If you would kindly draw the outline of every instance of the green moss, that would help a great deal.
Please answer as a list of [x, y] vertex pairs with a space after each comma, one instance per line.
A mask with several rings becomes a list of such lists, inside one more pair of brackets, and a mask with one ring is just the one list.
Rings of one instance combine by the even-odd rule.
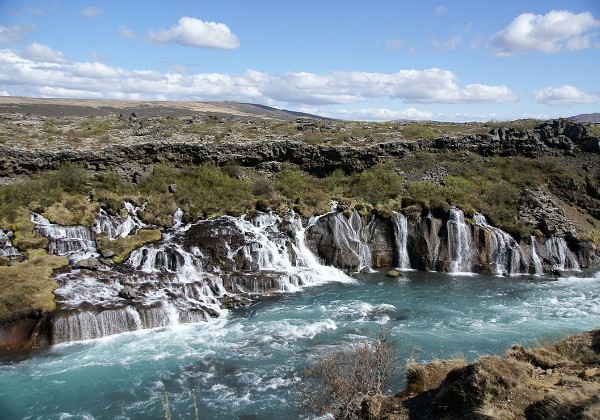
[[49, 255], [43, 250], [33, 250], [28, 253], [28, 259], [20, 263], [7, 267], [0, 267], [0, 323], [4, 323], [33, 314], [38, 314], [53, 311], [55, 307], [53, 290], [58, 286], [52, 278], [52, 271], [68, 264], [68, 260], [64, 257]]
[[117, 263], [122, 263], [127, 259], [132, 251], [148, 243], [159, 241], [162, 236], [160, 230], [156, 229], [141, 229], [136, 234], [128, 236], [124, 238], [120, 237], [110, 241], [105, 235], [100, 234], [96, 239], [98, 249], [101, 253], [110, 252], [114, 253], [113, 260]]

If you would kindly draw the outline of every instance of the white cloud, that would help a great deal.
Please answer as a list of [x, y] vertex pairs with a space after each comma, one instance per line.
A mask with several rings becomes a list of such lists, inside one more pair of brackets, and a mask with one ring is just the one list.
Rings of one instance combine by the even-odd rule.
[[48, 46], [43, 44], [36, 43], [32, 43], [27, 46], [23, 51], [21, 55], [25, 58], [35, 61], [51, 63], [64, 63], [68, 62], [67, 58], [60, 52], [54, 50]]
[[550, 54], [565, 51], [573, 51], [585, 49], [596, 46], [593, 41], [596, 34], [589, 32], [600, 25], [600, 21], [596, 20], [592, 14], [588, 12], [576, 14], [569, 11], [561, 11], [553, 10], [544, 15], [537, 15], [530, 13], [521, 14], [512, 21], [507, 27], [496, 33], [492, 39], [492, 43], [495, 48], [495, 54], [501, 56], [508, 56], [525, 53], [532, 51], [539, 51]]
[[120, 35], [125, 38], [130, 39], [134, 39], [136, 38], [136, 34], [130, 29], [125, 26], [121, 25], [118, 29]]
[[403, 110], [394, 110], [383, 108], [364, 108], [366, 109], [348, 110], [340, 110], [331, 112], [326, 110], [320, 111], [319, 115], [342, 119], [357, 120], [369, 120], [373, 121], [390, 120], [439, 120], [442, 115], [433, 113], [428, 111], [423, 111], [413, 108], [407, 108]]
[[570, 105], [575, 104], [598, 103], [600, 102], [600, 95], [597, 93], [590, 93], [584, 92], [574, 86], [568, 85], [564, 85], [559, 87], [549, 87], [539, 90], [533, 92], [533, 98], [538, 102], [550, 105]]
[[11, 27], [6, 27], [0, 24], [0, 44], [9, 44], [17, 42], [21, 40], [27, 36], [27, 35], [35, 30], [35, 26], [31, 24], [32, 25], [15, 25]]
[[450, 71], [438, 69], [416, 70], [402, 70], [396, 73], [343, 72], [316, 74], [305, 72], [270, 74], [254, 70], [248, 70], [241, 74], [202, 73], [188, 74], [181, 72], [165, 73], [147, 70], [129, 70], [96, 62], [69, 62], [59, 53], [44, 45], [37, 45], [30, 51], [19, 54], [9, 49], [0, 50], [0, 88], [16, 96], [46, 96], [53, 92], [75, 92], [77, 96], [90, 97], [121, 98], [134, 97], [147, 100], [228, 100], [273, 104], [291, 104], [295, 107], [312, 107], [322, 105], [360, 103], [379, 98], [391, 98], [406, 103], [498, 103], [517, 100], [517, 96], [504, 85], [469, 84], [461, 88], [456, 82], [457, 76]]
[[210, 48], [225, 49], [234, 49], [239, 47], [240, 43], [238, 37], [232, 33], [228, 26], [222, 23], [210, 22], [205, 22], [195, 18], [189, 17], [182, 17], [178, 20], [178, 24], [169, 29], [160, 29], [148, 32], [148, 38], [152, 41], [160, 43], [175, 43], [185, 46]]
[[85, 17], [88, 18], [94, 18], [100, 16], [102, 12], [102, 10], [96, 7], [89, 6], [82, 9], [80, 13]]

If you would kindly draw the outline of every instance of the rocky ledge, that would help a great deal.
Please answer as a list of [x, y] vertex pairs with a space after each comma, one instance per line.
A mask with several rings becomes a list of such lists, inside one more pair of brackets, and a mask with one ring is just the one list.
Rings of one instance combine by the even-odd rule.
[[[0, 144], [0, 177], [28, 175], [38, 171], [55, 169], [66, 163], [76, 163], [97, 171], [112, 170], [122, 173], [133, 179], [138, 175], [145, 173], [155, 164], [160, 163], [178, 166], [197, 165], [209, 162], [221, 166], [233, 162], [242, 166], [260, 169], [277, 169], [283, 163], [292, 164], [313, 175], [322, 176], [339, 169], [349, 172], [360, 171], [391, 159], [400, 159], [413, 153], [467, 152], [487, 156], [524, 156], [532, 159], [547, 156], [580, 156], [584, 166], [597, 165], [600, 152], [600, 138], [591, 135], [584, 125], [565, 120], [557, 120], [540, 123], [535, 129], [526, 130], [495, 128], [486, 133], [446, 135], [430, 139], [420, 138], [409, 140], [404, 137], [400, 126], [385, 133], [375, 132], [362, 137], [343, 136], [337, 145], [333, 141], [316, 144], [304, 140], [296, 134], [309, 130], [318, 134], [326, 132], [329, 125], [302, 118], [288, 124], [291, 134], [272, 134], [269, 128], [251, 136], [239, 135], [232, 128], [217, 139], [214, 135], [192, 135], [167, 132], [159, 126], [135, 131], [131, 137], [108, 133], [105, 142], [78, 138], [76, 142], [65, 143], [60, 136], [51, 141], [41, 142], [46, 146], [39, 148], [33, 144], [23, 145], [11, 139]], [[54, 138], [42, 132], [39, 136]]]
[[530, 348], [515, 345], [503, 356], [485, 356], [472, 363], [459, 359], [435, 361], [425, 364], [413, 364], [408, 367], [406, 389], [392, 397], [376, 396], [363, 400], [361, 418], [368, 419], [584, 419], [600, 419], [600, 330], [593, 330], [561, 340], [556, 343]]

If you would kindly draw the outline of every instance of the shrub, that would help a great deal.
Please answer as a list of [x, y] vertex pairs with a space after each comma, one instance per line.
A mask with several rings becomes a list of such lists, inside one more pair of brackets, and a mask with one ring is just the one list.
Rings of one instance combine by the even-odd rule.
[[363, 399], [370, 396], [381, 395], [383, 388], [392, 375], [395, 369], [395, 353], [387, 330], [381, 330], [374, 342], [356, 341], [330, 353], [321, 354], [313, 364], [302, 373], [302, 379], [299, 391], [302, 402], [306, 407], [321, 414], [332, 413], [338, 418], [343, 419], [353, 418], [359, 411]]

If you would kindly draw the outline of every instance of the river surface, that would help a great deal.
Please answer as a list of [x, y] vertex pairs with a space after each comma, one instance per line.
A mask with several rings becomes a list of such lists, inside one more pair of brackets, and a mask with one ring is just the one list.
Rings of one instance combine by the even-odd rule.
[[[164, 419], [162, 401], [167, 395], [173, 419], [194, 419], [194, 404], [191, 391], [195, 391], [201, 419], [265, 419], [309, 417], [296, 404], [296, 385], [299, 371], [321, 352], [363, 337], [374, 337], [382, 324], [386, 326], [398, 347], [401, 368], [406, 357], [421, 361], [457, 356], [472, 360], [483, 354], [501, 354], [513, 343], [529, 345], [600, 326], [600, 273], [583, 272], [558, 280], [540, 277], [505, 278], [473, 275], [467, 276], [409, 271], [400, 279], [391, 279], [380, 273], [358, 275], [355, 282], [334, 282], [272, 297], [250, 307], [231, 311], [223, 317], [209, 322], [127, 333], [101, 339], [60, 345], [16, 357], [0, 359], [0, 419]], [[401, 371], [391, 386], [390, 392], [398, 391], [403, 383]]]

